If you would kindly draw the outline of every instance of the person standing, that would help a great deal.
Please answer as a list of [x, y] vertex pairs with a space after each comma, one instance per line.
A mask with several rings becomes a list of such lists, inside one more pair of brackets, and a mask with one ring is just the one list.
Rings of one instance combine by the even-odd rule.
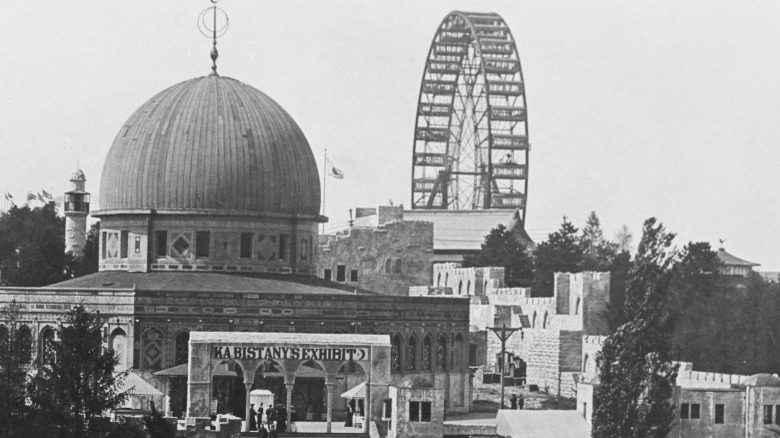
[[510, 407], [513, 411], [514, 410], [518, 408], [518, 399], [517, 395], [513, 394], [510, 399]]
[[517, 401], [517, 408], [518, 410], [522, 410], [524, 407], [524, 398], [522, 394], [520, 394]]
[[259, 405], [257, 412], [257, 422], [258, 426], [264, 423], [263, 421], [264, 409], [264, 404], [261, 402]]
[[271, 425], [270, 428], [269, 438], [278, 438], [278, 433], [276, 429], [275, 425]]
[[353, 416], [354, 412], [351, 404], [348, 404], [347, 414], [346, 419], [344, 425], [346, 427], [352, 427], [353, 423]]
[[249, 417], [247, 420], [249, 424], [249, 431], [252, 431], [257, 430], [257, 421], [256, 423], [257, 412], [254, 407], [255, 405], [250, 403]]
[[260, 423], [259, 425], [258, 434], [258, 438], [268, 438], [269, 434], [268, 430], [266, 429], [264, 424]]

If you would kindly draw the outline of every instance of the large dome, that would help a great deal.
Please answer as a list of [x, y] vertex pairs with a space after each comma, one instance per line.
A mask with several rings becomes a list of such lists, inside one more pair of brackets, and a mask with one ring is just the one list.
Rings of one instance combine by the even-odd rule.
[[320, 207], [320, 189], [319, 176], [313, 154], [303, 133], [291, 116], [277, 103], [259, 90], [234, 79], [212, 75], [179, 83], [159, 93], [146, 102], [129, 118], [115, 138], [104, 165], [100, 186], [100, 213], [152, 210], [178, 212], [297, 216], [318, 216]]

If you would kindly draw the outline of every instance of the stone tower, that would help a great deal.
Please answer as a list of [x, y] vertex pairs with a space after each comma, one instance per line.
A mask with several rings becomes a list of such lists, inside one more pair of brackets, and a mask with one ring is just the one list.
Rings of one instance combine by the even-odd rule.
[[64, 212], [66, 218], [65, 225], [65, 248], [66, 252], [70, 251], [76, 257], [81, 257], [86, 243], [87, 225], [87, 217], [89, 213], [90, 198], [90, 194], [85, 191], [85, 175], [81, 169], [76, 169], [70, 177], [71, 186], [71, 190], [65, 193], [64, 204]]

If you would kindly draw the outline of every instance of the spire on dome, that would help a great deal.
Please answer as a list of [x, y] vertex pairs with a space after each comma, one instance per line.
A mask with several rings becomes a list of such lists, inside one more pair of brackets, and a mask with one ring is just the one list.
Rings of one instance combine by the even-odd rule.
[[[212, 75], [218, 75], [216, 61], [218, 57], [217, 43], [217, 39], [225, 34], [229, 25], [229, 20], [225, 11], [216, 6], [217, 0], [210, 0], [213, 6], [205, 9], [199, 14], [198, 25], [199, 31], [205, 36], [212, 39], [212, 48], [210, 55], [212, 62]], [[222, 20], [218, 20], [218, 16], [222, 16]]]

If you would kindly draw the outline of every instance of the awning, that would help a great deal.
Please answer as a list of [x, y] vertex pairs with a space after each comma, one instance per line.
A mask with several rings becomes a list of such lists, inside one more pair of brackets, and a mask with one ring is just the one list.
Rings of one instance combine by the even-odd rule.
[[131, 395], [141, 395], [162, 396], [163, 394], [142, 378], [136, 374], [131, 372], [126, 377], [121, 387], [118, 392], [120, 393], [127, 393]]
[[[152, 374], [156, 376], [183, 377], [188, 377], [188, 364], [184, 363], [164, 370], [158, 371]], [[216, 369], [213, 376], [216, 377], [237, 377], [237, 375], [234, 371], [230, 371], [225, 364], [220, 364]]]
[[366, 397], [366, 382], [362, 382], [349, 390], [341, 394], [341, 398], [352, 399], [358, 399]]

